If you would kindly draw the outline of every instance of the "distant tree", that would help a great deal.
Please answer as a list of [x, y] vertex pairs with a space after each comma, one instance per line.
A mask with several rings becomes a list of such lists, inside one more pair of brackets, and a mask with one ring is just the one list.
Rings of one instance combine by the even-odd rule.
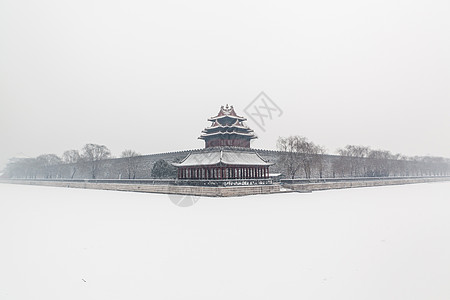
[[331, 169], [332, 167], [332, 173], [333, 177], [345, 177], [347, 173], [348, 174], [349, 174], [348, 169], [349, 171], [348, 162], [348, 158], [343, 156], [336, 157], [338, 158], [333, 159]]
[[41, 171], [41, 174], [46, 178], [51, 178], [54, 176], [52, 175], [56, 175], [57, 171], [55, 166], [61, 164], [62, 162], [61, 158], [55, 154], [42, 154], [44, 155], [39, 155], [36, 159]]
[[368, 157], [368, 168], [367, 175], [371, 177], [386, 177], [390, 175], [391, 171], [391, 165], [392, 167], [391, 161], [393, 158], [392, 154], [388, 151], [384, 150], [370, 150]]
[[63, 153], [62, 159], [65, 164], [69, 164], [71, 169], [70, 178], [74, 179], [73, 178], [78, 168], [78, 163], [82, 161], [82, 158], [78, 150], [68, 150]]
[[136, 177], [136, 173], [139, 166], [137, 157], [141, 155], [133, 150], [124, 150], [121, 155], [121, 157], [125, 159], [126, 165], [126, 170], [128, 177], [128, 179], [135, 179]]
[[298, 137], [294, 137], [279, 137], [277, 143], [277, 149], [281, 152], [279, 157], [278, 162], [285, 170], [287, 174], [286, 175], [293, 179], [301, 167], [300, 153], [298, 153], [298, 147], [297, 145], [298, 141]]
[[323, 178], [323, 174], [325, 167], [325, 160], [324, 156], [326, 153], [326, 151], [324, 147], [320, 146], [317, 145], [314, 157], [314, 165], [316, 166], [319, 176], [319, 178]]
[[111, 157], [111, 153], [109, 149], [105, 146], [104, 145], [92, 144], [87, 144], [83, 147], [82, 152], [82, 158], [90, 165], [92, 178], [95, 179], [97, 176], [98, 170], [104, 160], [109, 158]]
[[156, 161], [154, 165], [153, 166], [151, 173], [152, 177], [157, 178], [175, 178], [176, 176], [176, 168], [163, 159]]
[[306, 178], [311, 178], [312, 172], [314, 165], [323, 167], [323, 157], [319, 158], [320, 153], [325, 151], [322, 147], [316, 145], [312, 142], [308, 141], [305, 137], [297, 136], [291, 136], [289, 137], [279, 137], [277, 144], [277, 148], [281, 153], [278, 161], [285, 169], [289, 177], [294, 178], [297, 172], [301, 169], [303, 170]]
[[397, 176], [408, 176], [407, 162], [408, 158], [407, 157], [400, 154], [396, 154], [392, 156], [393, 161], [392, 162], [392, 173]]
[[36, 158], [11, 158], [8, 163], [5, 169], [5, 176], [9, 178], [29, 178], [31, 179], [36, 178], [39, 167], [39, 165]]
[[300, 147], [299, 151], [301, 154], [301, 164], [306, 178], [311, 178], [312, 176], [312, 170], [316, 163], [317, 163], [319, 155], [318, 155], [320, 147], [319, 147], [312, 142], [309, 141], [305, 138], [301, 140], [301, 142], [297, 145]]
[[370, 148], [365, 146], [348, 145], [344, 147], [346, 148], [338, 149], [337, 153], [341, 156], [341, 160], [346, 164], [345, 170], [346, 168], [350, 174], [348, 175], [352, 176], [365, 176], [367, 172], [367, 158], [370, 152]]

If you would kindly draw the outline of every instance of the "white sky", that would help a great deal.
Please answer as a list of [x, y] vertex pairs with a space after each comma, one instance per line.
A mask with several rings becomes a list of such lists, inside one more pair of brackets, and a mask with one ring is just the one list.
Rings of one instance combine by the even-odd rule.
[[202, 129], [210, 124], [205, 119], [216, 114], [221, 105], [233, 104], [239, 114], [246, 116], [243, 109], [263, 90], [283, 111], [283, 115], [266, 123], [265, 132], [249, 121], [259, 137], [252, 145], [256, 148], [274, 148], [277, 137], [298, 134], [324, 146], [332, 153], [338, 148], [350, 144], [368, 145], [410, 155], [436, 155], [450, 157], [450, 1], [444, 1], [201, 1], [47, 1], [1, 0], [0, 9], [0, 168], [13, 155], [35, 156], [45, 153], [62, 154], [63, 150], [78, 149], [88, 142], [108, 145], [115, 156], [128, 147], [143, 154], [203, 147], [203, 142], [197, 139]]

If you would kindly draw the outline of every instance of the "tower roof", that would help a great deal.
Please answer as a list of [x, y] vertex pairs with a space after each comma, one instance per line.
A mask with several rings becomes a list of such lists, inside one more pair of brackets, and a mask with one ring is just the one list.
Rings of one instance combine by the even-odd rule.
[[233, 107], [227, 104], [224, 108], [222, 105], [217, 115], [208, 119], [212, 124], [203, 130], [201, 136], [198, 138], [205, 140], [206, 147], [227, 146], [245, 147], [250, 148], [250, 140], [257, 138], [253, 130], [242, 123], [248, 119], [237, 115]]
[[177, 167], [202, 166], [209, 166], [221, 164], [225, 165], [248, 166], [269, 166], [275, 164], [266, 161], [256, 152], [252, 150], [241, 150], [229, 148], [216, 148], [211, 151], [205, 150], [201, 152], [195, 153], [190, 153], [179, 163], [173, 163], [171, 164]]
[[242, 121], [246, 121], [247, 119], [243, 117], [237, 115], [233, 107], [234, 106], [228, 106], [228, 103], [225, 107], [223, 106], [222, 105], [217, 115], [208, 119], [208, 121], [212, 121], [213, 122], [220, 119], [227, 118], [236, 119]]

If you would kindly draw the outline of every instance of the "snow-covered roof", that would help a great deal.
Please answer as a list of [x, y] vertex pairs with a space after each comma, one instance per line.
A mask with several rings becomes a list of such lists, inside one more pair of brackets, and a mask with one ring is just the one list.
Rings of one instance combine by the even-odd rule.
[[230, 125], [223, 125], [216, 121], [209, 127], [208, 127], [203, 131], [219, 128], [239, 128], [249, 130], [251, 130], [248, 126], [241, 124], [239, 120], [236, 120], [236, 122]]
[[217, 116], [209, 118], [208, 121], [215, 121], [219, 119], [226, 118], [231, 118], [236, 119], [242, 121], [246, 121], [247, 119], [243, 117], [237, 115], [234, 110], [233, 106], [228, 106], [228, 104], [224, 107], [225, 106], [221, 106], [221, 108]]
[[207, 166], [216, 165], [220, 163], [228, 165], [253, 166], [269, 166], [274, 164], [264, 161], [255, 151], [245, 151], [217, 149], [213, 151], [207, 151], [196, 153], [191, 153], [179, 163], [173, 163], [173, 165], [177, 167], [200, 166]]
[[247, 121], [247, 119], [243, 117], [237, 116], [225, 115], [221, 115], [223, 116], [217, 116], [209, 118], [208, 117], [208, 121], [213, 121], [224, 118], [229, 118], [236, 119], [242, 121]]
[[207, 133], [203, 133], [199, 138], [201, 139], [205, 137], [219, 135], [235, 135], [248, 137], [253, 138], [258, 138], [252, 132], [246, 133], [242, 133], [234, 131], [232, 132], [219, 132]]

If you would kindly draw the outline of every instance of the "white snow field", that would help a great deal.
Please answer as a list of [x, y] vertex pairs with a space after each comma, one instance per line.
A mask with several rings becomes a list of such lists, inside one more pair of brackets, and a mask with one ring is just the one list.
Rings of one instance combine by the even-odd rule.
[[193, 206], [185, 208], [174, 205], [167, 195], [0, 184], [0, 299], [41, 299], [46, 300], [79, 299], [259, 299], [408, 299], [450, 299], [450, 183], [436, 183], [326, 191], [303, 194], [296, 193], [228, 198], [202, 198]]

